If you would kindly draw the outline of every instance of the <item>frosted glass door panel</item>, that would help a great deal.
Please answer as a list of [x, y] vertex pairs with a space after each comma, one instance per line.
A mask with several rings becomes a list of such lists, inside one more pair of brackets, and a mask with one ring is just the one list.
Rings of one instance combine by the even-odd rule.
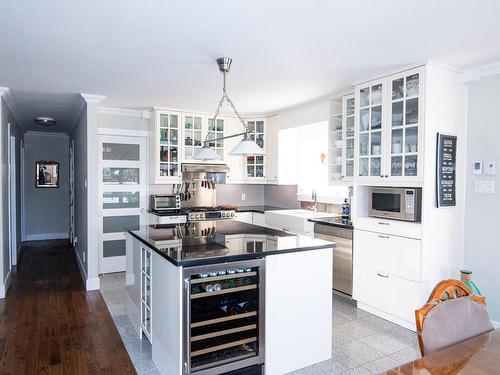
[[110, 185], [136, 185], [140, 183], [139, 168], [119, 168], [107, 167], [103, 169], [103, 176], [102, 180], [103, 184]]
[[130, 144], [108, 143], [103, 143], [102, 150], [103, 156], [103, 160], [118, 160], [139, 161], [139, 144]]

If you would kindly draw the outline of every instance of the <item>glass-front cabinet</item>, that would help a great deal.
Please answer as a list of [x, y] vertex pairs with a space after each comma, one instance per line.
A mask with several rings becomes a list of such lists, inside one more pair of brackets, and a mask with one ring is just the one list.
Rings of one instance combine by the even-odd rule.
[[183, 161], [187, 162], [202, 161], [195, 158], [197, 150], [201, 148], [208, 133], [208, 145], [215, 150], [219, 156], [220, 160], [210, 161], [211, 162], [222, 162], [224, 159], [224, 140], [214, 141], [216, 139], [224, 136], [225, 126], [225, 119], [220, 117], [216, 119], [216, 126], [213, 122], [213, 119], [203, 115], [191, 114], [183, 113], [183, 131], [182, 135], [183, 141]]
[[349, 181], [353, 179], [354, 173], [354, 145], [355, 115], [355, 100], [354, 95], [351, 95], [343, 97], [343, 134], [344, 144], [343, 167], [343, 179]]
[[[265, 180], [265, 172], [266, 168], [265, 163], [265, 155], [249, 155], [245, 158], [246, 160], [245, 177], [246, 180], [254, 181]], [[262, 148], [266, 151], [265, 132], [265, 119], [253, 119], [251, 120], [247, 120], [247, 125], [249, 134], [252, 140], [253, 140]]]
[[356, 87], [356, 98], [357, 102], [355, 120], [356, 177], [362, 180], [381, 181], [380, 179], [395, 181], [415, 181], [420, 179], [422, 175], [422, 166], [423, 116], [422, 112], [423, 100], [423, 67], [392, 75], [380, 80], [370, 82]]
[[154, 117], [156, 137], [154, 137], [156, 154], [155, 170], [153, 175], [157, 182], [176, 180], [180, 179], [180, 157], [181, 117], [179, 112], [163, 111], [157, 110]]
[[356, 146], [358, 163], [357, 168], [357, 177], [380, 177], [382, 174], [382, 157], [384, 149], [383, 140], [383, 133], [386, 127], [386, 122], [384, 119], [385, 110], [384, 105], [384, 96], [386, 88], [384, 80], [377, 80], [357, 88], [356, 93], [356, 101], [358, 105], [356, 124], [358, 137]]
[[410, 71], [390, 77], [390, 83], [391, 93], [389, 110], [390, 126], [390, 165], [388, 172], [391, 177], [403, 177], [414, 178], [419, 175], [419, 165], [420, 161], [419, 154], [420, 137], [422, 132], [421, 125], [421, 117], [422, 79], [420, 69]]

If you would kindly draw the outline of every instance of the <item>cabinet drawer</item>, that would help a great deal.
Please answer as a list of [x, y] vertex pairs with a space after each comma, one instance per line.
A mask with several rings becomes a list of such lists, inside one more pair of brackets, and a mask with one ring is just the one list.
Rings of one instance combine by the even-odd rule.
[[373, 270], [362, 266], [354, 266], [354, 298], [359, 302], [366, 304], [410, 322], [414, 322], [414, 312], [419, 307], [420, 285], [422, 284]]
[[354, 235], [354, 264], [366, 267], [396, 276], [415, 281], [421, 281], [421, 240], [418, 240], [396, 236], [379, 233], [370, 232], [356, 229]]
[[254, 225], [263, 226], [265, 227], [266, 226], [265, 215], [266, 214], [260, 213], [253, 212], [253, 223]]
[[422, 234], [421, 223], [408, 222], [404, 221], [369, 217], [357, 217], [355, 220], [355, 228], [370, 231], [406, 237], [418, 239], [422, 239]]

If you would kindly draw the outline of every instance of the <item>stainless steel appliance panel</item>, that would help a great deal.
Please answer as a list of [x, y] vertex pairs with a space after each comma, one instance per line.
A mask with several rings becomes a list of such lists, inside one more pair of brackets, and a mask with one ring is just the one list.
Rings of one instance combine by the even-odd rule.
[[421, 220], [421, 188], [399, 188], [377, 187], [372, 187], [368, 189], [368, 215], [374, 217], [393, 219], [417, 222]]
[[353, 249], [352, 245], [353, 237], [353, 230], [348, 228], [343, 228], [324, 225], [319, 224], [315, 224], [314, 229], [314, 237], [317, 238], [337, 243], [337, 247], [334, 249], [333, 256], [333, 289], [348, 296], [352, 296], [353, 282]]

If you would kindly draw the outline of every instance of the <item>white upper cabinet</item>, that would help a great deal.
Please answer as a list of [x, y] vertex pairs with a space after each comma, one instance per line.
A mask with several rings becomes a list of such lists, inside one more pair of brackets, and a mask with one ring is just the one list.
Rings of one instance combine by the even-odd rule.
[[356, 108], [355, 113], [355, 178], [360, 181], [397, 182], [420, 181], [422, 176], [423, 96], [423, 67], [411, 70], [356, 86], [355, 93]]
[[170, 183], [180, 181], [180, 170], [181, 116], [180, 112], [171, 111], [155, 110], [151, 118], [151, 128], [155, 135], [150, 138], [150, 179], [152, 183]]
[[183, 153], [182, 162], [204, 162], [201, 160], [195, 159], [196, 151], [201, 148], [205, 139], [208, 135], [209, 146], [215, 150], [219, 156], [220, 160], [211, 160], [210, 163], [223, 163], [225, 158], [224, 145], [224, 140], [214, 140], [225, 136], [225, 124], [226, 120], [223, 116], [216, 119], [216, 124], [214, 124], [213, 119], [205, 115], [195, 114], [183, 113], [183, 125], [182, 129], [183, 147]]
[[[266, 155], [250, 155], [245, 157], [246, 166], [245, 171], [245, 179], [248, 182], [265, 182], [266, 178]], [[265, 151], [267, 147], [266, 132], [266, 119], [262, 118], [263, 119], [251, 119], [246, 121], [250, 137]]]

